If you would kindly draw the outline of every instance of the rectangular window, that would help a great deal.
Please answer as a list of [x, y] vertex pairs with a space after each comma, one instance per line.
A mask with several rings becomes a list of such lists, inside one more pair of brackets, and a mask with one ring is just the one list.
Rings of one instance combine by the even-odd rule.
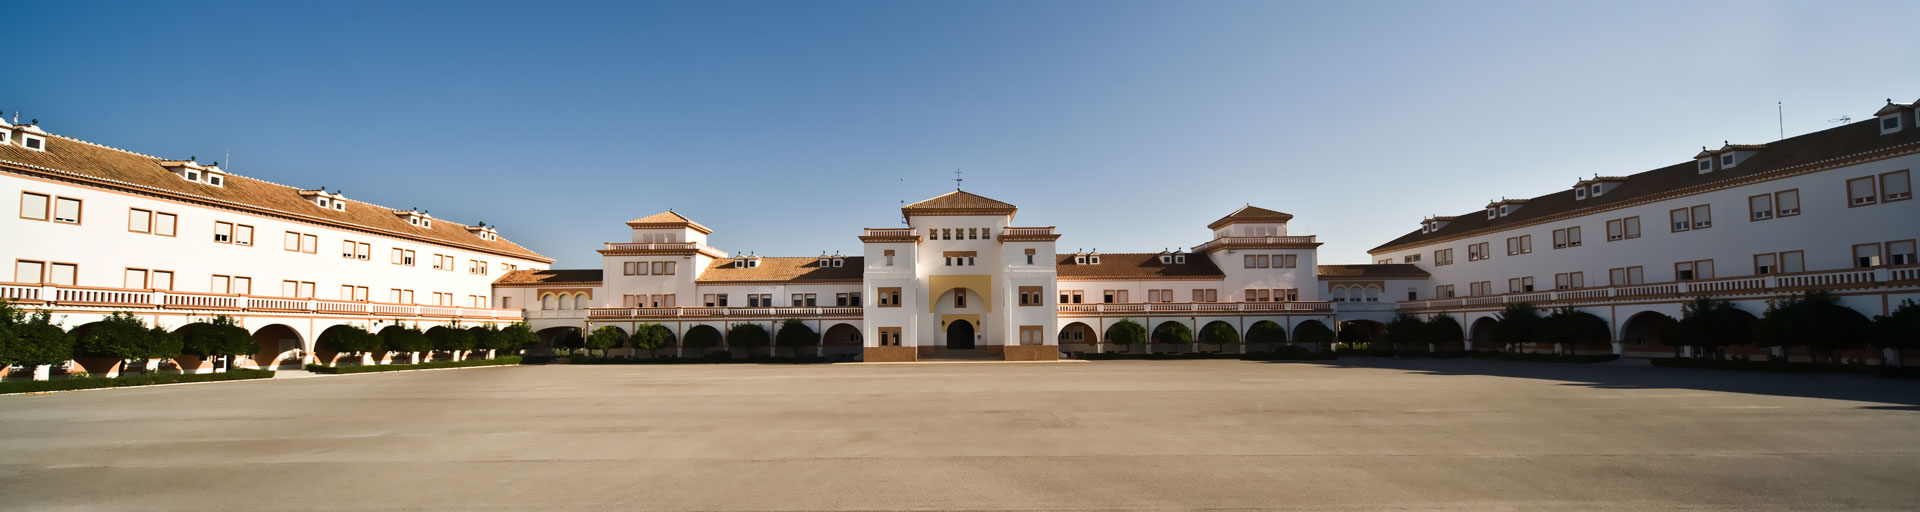
[[1486, 242], [1468, 245], [1469, 253], [1469, 261], [1487, 260], [1490, 256], [1490, 243]]
[[146, 289], [148, 285], [147, 277], [147, 271], [143, 269], [127, 268], [124, 273], [123, 288], [134, 289]]
[[1270, 260], [1270, 256], [1266, 255], [1256, 255], [1256, 268], [1271, 268]]
[[1880, 190], [1883, 202], [1892, 202], [1911, 198], [1910, 179], [1910, 173], [1906, 170], [1881, 174]]
[[60, 197], [56, 197], [55, 202], [53, 220], [56, 222], [75, 224], [81, 223], [81, 217], [82, 205], [81, 200], [72, 198]]
[[1780, 271], [1783, 273], [1796, 273], [1805, 271], [1804, 262], [1804, 251], [1785, 251], [1780, 254]]
[[879, 300], [878, 307], [898, 307], [902, 304], [900, 303], [901, 295], [901, 288], [897, 287], [884, 287], [876, 289], [879, 295]]
[[1709, 204], [1691, 207], [1691, 213], [1692, 227], [1695, 229], [1704, 229], [1712, 226]]
[[235, 225], [232, 239], [234, 245], [251, 246], [253, 241], [253, 235], [254, 227], [247, 225]]
[[1622, 240], [1624, 237], [1622, 226], [1622, 220], [1618, 219], [1606, 221], [1607, 237], [1608, 241], [1613, 241]]
[[1892, 241], [1886, 243], [1886, 262], [1890, 265], [1910, 265], [1916, 263], [1916, 244], [1915, 240], [1909, 239], [1910, 240]]
[[1582, 244], [1581, 227], [1571, 227], [1565, 229], [1568, 247], [1577, 247]]
[[251, 281], [250, 277], [236, 276], [232, 278], [232, 288], [231, 293], [238, 295], [251, 295]]
[[1792, 189], [1775, 193], [1773, 202], [1776, 209], [1775, 217], [1784, 217], [1798, 215], [1800, 211], [1800, 206], [1797, 189]]
[[966, 293], [956, 289], [954, 295], [953, 307], [958, 308], [966, 308]]
[[1777, 255], [1773, 253], [1762, 253], [1753, 256], [1754, 266], [1754, 274], [1759, 275], [1772, 274], [1777, 273], [1779, 268]]
[[1507, 251], [1508, 255], [1512, 255], [1527, 254], [1531, 252], [1531, 244], [1530, 235], [1524, 235], [1516, 237], [1511, 237], [1507, 239]]
[[138, 209], [129, 209], [128, 228], [129, 232], [142, 233], [150, 233], [152, 229], [152, 212], [148, 210]]
[[51, 196], [23, 191], [20, 209], [20, 217], [24, 219], [44, 221], [49, 220], [49, 207], [51, 200]]
[[1624, 239], [1631, 239], [1637, 238], [1641, 235], [1640, 224], [1640, 219], [1638, 216], [1623, 218], [1624, 234]]
[[231, 292], [231, 280], [230, 276], [220, 275], [213, 275], [211, 281], [210, 292], [217, 294], [227, 294]]
[[1749, 200], [1750, 214], [1750, 221], [1760, 221], [1772, 219], [1774, 215], [1772, 204], [1772, 194], [1761, 194], [1759, 195], [1750, 196]]
[[1694, 268], [1696, 279], [1711, 279], [1715, 278], [1716, 274], [1714, 270], [1714, 260], [1699, 260], [1694, 262]]
[[878, 345], [883, 346], [900, 346], [902, 342], [902, 329], [899, 327], [881, 327], [877, 329], [878, 337]]
[[1692, 262], [1677, 262], [1675, 265], [1675, 279], [1679, 281], [1686, 281], [1696, 279], [1696, 273]]
[[309, 254], [317, 254], [318, 241], [317, 240], [317, 235], [305, 234], [307, 235], [302, 235], [301, 252]]
[[56, 262], [49, 265], [46, 282], [49, 284], [72, 286], [76, 284], [77, 278], [77, 265], [68, 263], [60, 263]]
[[884, 260], [884, 265], [889, 267], [894, 266], [894, 262], [895, 250], [886, 250], [883, 252]]
[[1679, 232], [1691, 230], [1691, 223], [1688, 209], [1687, 208], [1675, 209], [1670, 211], [1671, 229], [1672, 232]]
[[161, 236], [171, 237], [176, 236], [177, 226], [177, 216], [169, 213], [159, 212], [154, 215], [153, 230], [153, 234]]
[[154, 290], [172, 291], [173, 287], [173, 272], [167, 271], [156, 270], [152, 272], [150, 286]]
[[300, 234], [288, 230], [283, 238], [283, 247], [285, 251], [298, 252], [300, 249]]
[[356, 243], [350, 240], [343, 240], [343, 245], [342, 250], [343, 258], [351, 259], [355, 257]]
[[1861, 244], [1853, 246], [1852, 250], [1856, 268], [1861, 268], [1877, 266], [1881, 264], [1881, 248], [1880, 244]]
[[1875, 204], [1877, 200], [1874, 177], [1862, 177], [1846, 181], [1849, 198], [1849, 206], [1854, 207]]
[[1442, 285], [1436, 287], [1436, 298], [1454, 298], [1455, 296], [1454, 285]]

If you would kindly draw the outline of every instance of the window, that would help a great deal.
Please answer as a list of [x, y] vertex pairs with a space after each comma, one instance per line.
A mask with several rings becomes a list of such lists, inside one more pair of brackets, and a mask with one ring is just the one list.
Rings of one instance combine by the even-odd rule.
[[152, 211], [140, 209], [129, 209], [128, 225], [127, 229], [131, 232], [142, 233], [150, 233], [152, 229]]
[[284, 242], [284, 248], [288, 251], [299, 252], [311, 254], [317, 253], [317, 235], [305, 234], [289, 231], [285, 233]]
[[232, 289], [230, 293], [240, 295], [250, 295], [252, 291], [251, 288], [251, 277], [234, 276], [232, 279]]
[[[348, 301], [368, 301], [368, 288], [363, 286], [342, 285], [340, 289], [339, 300]], [[478, 297], [473, 297], [476, 303], [480, 300]], [[473, 307], [481, 307], [477, 305]]]
[[1576, 200], [1584, 200], [1587, 196], [1586, 189], [1583, 187], [1577, 187], [1574, 189], [1574, 193]]
[[134, 289], [146, 289], [148, 284], [147, 277], [147, 271], [143, 269], [127, 268], [124, 273], [123, 288]]
[[21, 200], [20, 217], [24, 219], [45, 221], [49, 219], [49, 207], [51, 200], [51, 196], [23, 191]]
[[1712, 171], [1712, 160], [1709, 158], [1698, 159], [1698, 164], [1697, 169], [1699, 173], [1704, 173]]
[[881, 346], [900, 346], [902, 342], [902, 330], [898, 327], [881, 327], [877, 329], [878, 335], [878, 344]]
[[1555, 274], [1555, 281], [1556, 289], [1562, 290], [1584, 288], [1584, 272], [1570, 272], [1572, 273]]
[[1276, 268], [1297, 268], [1297, 255], [1290, 254], [1286, 255], [1277, 255], [1273, 256]]
[[1710, 205], [1700, 205], [1691, 208], [1691, 213], [1692, 227], [1695, 229], [1703, 229], [1711, 227]]
[[224, 183], [224, 180], [222, 176], [217, 174], [209, 174], [207, 177], [207, 183], [213, 186], [219, 187], [223, 187]]
[[1454, 291], [1454, 285], [1438, 285], [1436, 288], [1435, 298], [1452, 298], [1455, 296]]
[[1672, 232], [1679, 232], [1691, 230], [1691, 223], [1688, 209], [1687, 208], [1675, 209], [1670, 211], [1671, 229]]
[[884, 265], [889, 267], [894, 266], [894, 262], [895, 250], [886, 250], [883, 252], [884, 260]]
[[901, 288], [897, 287], [883, 287], [877, 289], [879, 296], [878, 307], [899, 307], [901, 304]]
[[623, 275], [646, 275], [648, 268], [646, 262], [623, 262]]
[[231, 285], [231, 279], [229, 275], [212, 275], [210, 290], [211, 293], [220, 294], [225, 294], [229, 293]]
[[1759, 221], [1772, 219], [1774, 215], [1772, 203], [1772, 195], [1768, 194], [1753, 195], [1749, 197], [1750, 215], [1750, 221]]
[[1020, 345], [1044, 345], [1044, 331], [1042, 326], [1020, 326]]
[[1033, 265], [1036, 253], [1035, 249], [1026, 249], [1024, 252], [1025, 260], [1025, 264], [1029, 265]]
[[1780, 253], [1780, 271], [1783, 273], [1796, 273], [1804, 271], [1804, 251], [1786, 251]]
[[1192, 289], [1192, 302], [1207, 302], [1209, 303], [1218, 301], [1217, 289]]
[[1453, 263], [1453, 249], [1449, 248], [1434, 251], [1435, 256], [1434, 261], [1434, 265], [1437, 266], [1449, 265]]
[[447, 256], [439, 254], [434, 254], [433, 257], [432, 269], [437, 270], [442, 270], [446, 268], [447, 264]]
[[1644, 276], [1643, 267], [1637, 266], [1631, 267], [1609, 269], [1609, 283], [1614, 286], [1631, 285], [1643, 284], [1644, 280]]
[[1875, 183], [1873, 177], [1862, 177], [1846, 181], [1849, 197], [1849, 206], [1854, 207], [1875, 204], [1877, 199], [1875, 192]]
[[173, 279], [174, 273], [171, 271], [154, 270], [151, 276], [150, 288], [156, 290], [171, 291], [173, 288]]
[[1517, 237], [1509, 237], [1507, 240], [1507, 254], [1512, 255], [1527, 254], [1531, 253], [1531, 238], [1529, 234]]
[[1853, 256], [1856, 267], [1861, 268], [1877, 266], [1881, 264], [1881, 248], [1880, 244], [1861, 244], [1853, 246]]
[[1581, 243], [1581, 233], [1579, 227], [1572, 227], [1552, 231], [1555, 250], [1571, 247], [1578, 247]]
[[954, 295], [953, 308], [966, 308], [966, 294], [964, 289], [954, 289]]
[[250, 278], [244, 277], [221, 275], [213, 275], [210, 292], [218, 294], [222, 294], [245, 295], [250, 293]]
[[1900, 118], [1899, 114], [1881, 118], [1882, 124], [1881, 129], [1883, 133], [1898, 130], [1900, 127]]
[[350, 259], [366, 260], [369, 258], [370, 248], [370, 244], [359, 243], [349, 240], [343, 240], [343, 244], [342, 248], [343, 254], [343, 258]]
[[1044, 306], [1045, 304], [1043, 299], [1044, 287], [1036, 286], [1023, 286], [1018, 288], [1019, 297], [1019, 304], [1022, 306]]
[[47, 275], [45, 282], [48, 284], [72, 286], [76, 284], [77, 276], [77, 264], [54, 262], [49, 265]]
[[1888, 265], [1908, 265], [1916, 263], [1916, 244], [1915, 240], [1910, 239], [1901, 241], [1891, 241], [1886, 243], [1886, 260]]
[[1084, 291], [1080, 290], [1073, 290], [1069, 291], [1062, 291], [1060, 294], [1060, 303], [1065, 304], [1069, 303], [1076, 304], [1084, 303]]
[[315, 286], [313, 282], [305, 282], [289, 280], [283, 280], [281, 296], [291, 298], [308, 299], [312, 299]]
[[1911, 198], [1910, 173], [1906, 170], [1901, 170], [1880, 175], [1880, 179], [1882, 202], [1892, 202]]
[[1269, 268], [1271, 267], [1269, 255], [1256, 255], [1256, 268]]
[[1411, 254], [1403, 256], [1403, 263], [1412, 263], [1421, 261], [1422, 255], [1417, 253], [1415, 254]]
[[1486, 242], [1468, 245], [1469, 253], [1469, 261], [1487, 260], [1490, 256], [1490, 250], [1489, 252], [1490, 243]]
[[1470, 289], [1469, 296], [1485, 296], [1492, 295], [1490, 281], [1483, 281], [1470, 283]]
[[[1277, 301], [1298, 301], [1298, 290], [1290, 288], [1291, 289], [1284, 289], [1274, 290], [1274, 300]], [[1371, 301], [1378, 300], [1371, 296], [1368, 300]]]
[[287, 251], [298, 252], [300, 249], [300, 233], [289, 231], [285, 233], [283, 240], [283, 249]]
[[1776, 209], [1775, 217], [1786, 217], [1800, 214], [1800, 206], [1797, 189], [1792, 189], [1775, 193], [1774, 202]]
[[1761, 275], [1777, 273], [1779, 268], [1777, 255], [1773, 253], [1762, 253], [1754, 255], [1754, 275]]
[[1730, 167], [1734, 165], [1736, 161], [1736, 154], [1730, 152], [1722, 155], [1720, 161], [1722, 167]]
[[1525, 277], [1509, 278], [1509, 293], [1530, 292], [1534, 291], [1534, 278], [1530, 276]]
[[81, 214], [82, 204], [81, 200], [77, 199], [62, 197], [56, 197], [55, 202], [53, 221], [62, 223], [77, 224], [81, 222]]
[[677, 262], [668, 261], [666, 262], [651, 262], [651, 270], [654, 275], [672, 275], [676, 273]]
[[1685, 261], [1676, 263], [1675, 268], [1675, 279], [1681, 281], [1707, 279], [1713, 279], [1713, 260], [1699, 260], [1687, 262]]
[[1621, 219], [1609, 220], [1607, 224], [1608, 241], [1614, 241], [1640, 237], [1640, 222], [1638, 216]]
[[391, 252], [391, 263], [397, 265], [414, 266], [415, 262], [415, 251], [411, 250], [406, 250], [399, 248], [394, 248]]

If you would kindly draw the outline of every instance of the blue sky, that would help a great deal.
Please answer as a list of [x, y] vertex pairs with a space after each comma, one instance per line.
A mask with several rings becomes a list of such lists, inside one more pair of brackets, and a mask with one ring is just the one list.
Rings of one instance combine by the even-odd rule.
[[898, 226], [898, 205], [951, 191], [953, 169], [964, 170], [966, 190], [1018, 204], [1017, 225], [1058, 225], [1062, 250], [1151, 251], [1205, 242], [1207, 223], [1247, 203], [1296, 214], [1294, 233], [1320, 235], [1325, 262], [1368, 262], [1365, 250], [1413, 229], [1424, 214], [1465, 214], [1500, 196], [1530, 197], [1569, 186], [1579, 176], [1627, 174], [1686, 160], [1701, 146], [1777, 139], [1775, 101], [1784, 102], [1787, 135], [1829, 128], [1836, 117], [1866, 118], [1889, 96], [1904, 102], [1920, 97], [1920, 69], [1912, 59], [1920, 2], [787, 2], [650, 3], [314, 3], [30, 2], [12, 6], [0, 108], [40, 120], [47, 130], [160, 156], [217, 160], [231, 152], [231, 171], [291, 185], [340, 189], [350, 198], [500, 226], [503, 235], [572, 267], [598, 267], [597, 243], [625, 240], [624, 220], [672, 208], [715, 229], [713, 246], [776, 256], [859, 251], [858, 228]]

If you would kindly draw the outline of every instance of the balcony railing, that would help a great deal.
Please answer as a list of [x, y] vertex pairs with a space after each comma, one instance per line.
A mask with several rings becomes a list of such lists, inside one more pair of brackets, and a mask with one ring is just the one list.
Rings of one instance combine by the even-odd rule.
[[1601, 302], [1614, 300], [1725, 295], [1752, 295], [1816, 289], [1866, 288], [1886, 285], [1907, 286], [1920, 285], [1920, 267], [1907, 266], [1808, 272], [1782, 275], [1742, 276], [1715, 279], [1532, 292], [1520, 292], [1497, 295], [1398, 302], [1400, 308], [1414, 310], [1529, 303], [1537, 305]]
[[1053, 227], [1008, 227], [1001, 230], [1001, 236], [1047, 236], [1055, 234]]
[[703, 246], [696, 242], [662, 242], [640, 243], [610, 243], [605, 243], [605, 250], [698, 250]]
[[1311, 235], [1304, 236], [1264, 236], [1258, 237], [1236, 236], [1224, 236], [1216, 238], [1193, 248], [1197, 252], [1204, 251], [1221, 245], [1299, 245], [1315, 243], [1315, 236]]
[[831, 317], [859, 317], [862, 313], [862, 307], [849, 307], [831, 306], [827, 307], [683, 307], [659, 308], [588, 308], [588, 318], [592, 319], [693, 318], [808, 318]]
[[0, 298], [28, 307], [47, 305], [102, 308], [116, 310], [157, 310], [245, 312], [306, 313], [408, 317], [434, 317], [480, 319], [522, 319], [521, 309], [507, 309], [391, 304], [360, 301], [346, 301], [197, 293], [159, 290], [142, 290], [20, 283], [0, 283]]
[[865, 228], [862, 237], [869, 237], [904, 238], [918, 237], [917, 229], [913, 228]]
[[1288, 302], [1199, 303], [1114, 303], [1092, 304], [1061, 304], [1056, 308], [1060, 316], [1093, 316], [1139, 314], [1195, 313], [1199, 314], [1257, 312], [1328, 312], [1333, 310], [1333, 303], [1317, 301], [1301, 302]]

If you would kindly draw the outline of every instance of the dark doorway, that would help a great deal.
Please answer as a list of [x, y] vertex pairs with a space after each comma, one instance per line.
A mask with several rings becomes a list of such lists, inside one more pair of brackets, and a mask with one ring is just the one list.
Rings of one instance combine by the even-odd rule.
[[974, 337], [974, 327], [967, 320], [955, 320], [947, 327], [947, 348], [953, 350], [969, 350], [975, 348]]

